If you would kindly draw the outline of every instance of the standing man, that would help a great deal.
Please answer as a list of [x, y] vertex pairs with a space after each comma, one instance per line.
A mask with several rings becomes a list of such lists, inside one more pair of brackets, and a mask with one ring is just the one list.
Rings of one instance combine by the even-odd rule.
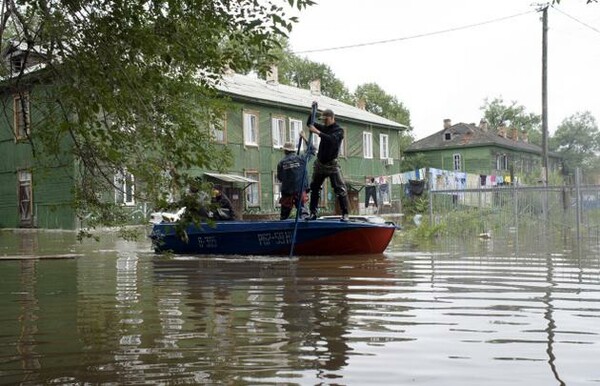
[[317, 154], [317, 158], [314, 164], [312, 179], [310, 186], [310, 219], [313, 220], [317, 218], [317, 209], [320, 196], [320, 190], [326, 178], [329, 178], [339, 203], [342, 215], [341, 221], [348, 221], [349, 206], [346, 185], [341, 173], [341, 170], [337, 159], [342, 141], [344, 137], [344, 130], [335, 122], [335, 116], [332, 110], [326, 109], [321, 114], [322, 125], [313, 121], [309, 118], [308, 126], [310, 131], [320, 137], [320, 142]]
[[296, 150], [293, 143], [287, 141], [283, 148], [285, 156], [279, 162], [277, 168], [277, 177], [281, 184], [281, 197], [279, 202], [281, 206], [280, 215], [280, 220], [286, 220], [289, 216], [293, 207], [297, 205], [299, 200], [299, 206], [301, 213], [301, 218], [307, 218], [308, 214], [304, 204], [309, 200], [306, 193], [308, 186], [308, 182], [305, 171], [306, 163], [306, 157], [296, 154]]

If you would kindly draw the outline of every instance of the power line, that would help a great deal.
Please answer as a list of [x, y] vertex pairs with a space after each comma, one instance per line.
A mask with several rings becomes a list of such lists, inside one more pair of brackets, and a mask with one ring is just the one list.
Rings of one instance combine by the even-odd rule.
[[294, 54], [299, 54], [330, 51], [353, 48], [383, 44], [425, 37], [447, 33], [476, 27], [484, 25], [498, 22], [514, 18], [531, 13], [535, 12], [537, 11], [528, 11], [517, 14], [467, 25], [463, 26], [445, 29], [426, 33], [391, 39], [369, 42], [333, 47], [299, 51], [295, 51]]
[[583, 22], [580, 20], [562, 11], [557, 8], [553, 7], [555, 10], [571, 19], [580, 24], [600, 34], [600, 30]]

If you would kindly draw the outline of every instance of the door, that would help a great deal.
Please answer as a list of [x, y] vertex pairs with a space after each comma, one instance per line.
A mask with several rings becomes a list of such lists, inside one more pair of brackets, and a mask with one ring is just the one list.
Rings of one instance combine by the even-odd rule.
[[242, 190], [239, 188], [231, 186], [223, 186], [222, 189], [225, 195], [230, 199], [232, 206], [240, 219], [242, 218], [243, 210]]
[[18, 171], [18, 194], [19, 216], [19, 227], [33, 227], [33, 214], [32, 209], [33, 205], [32, 192], [32, 176], [30, 171]]

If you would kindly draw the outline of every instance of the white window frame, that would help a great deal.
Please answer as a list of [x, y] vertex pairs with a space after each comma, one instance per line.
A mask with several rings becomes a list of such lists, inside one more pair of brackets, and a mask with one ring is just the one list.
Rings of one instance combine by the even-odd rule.
[[385, 159], [390, 158], [389, 155], [389, 135], [387, 134], [380, 134], [380, 159]]
[[320, 136], [314, 133], [312, 135], [312, 145], [315, 151], [315, 154], [319, 153], [318, 152], [319, 146], [321, 141]]
[[257, 183], [253, 183], [248, 186], [245, 191], [245, 204], [247, 208], [251, 208], [260, 207], [260, 175], [258, 171], [245, 171], [245, 177], [253, 179], [257, 181]]
[[280, 208], [280, 203], [279, 203], [281, 196], [281, 182], [278, 180], [276, 172], [273, 172], [272, 178], [273, 184], [273, 207], [276, 208]]
[[134, 176], [126, 170], [120, 171], [114, 174], [115, 196], [115, 203], [120, 205], [129, 206], [135, 205], [135, 180]]
[[505, 154], [498, 154], [496, 157], [496, 169], [499, 170], [508, 170], [508, 156]]
[[286, 135], [285, 119], [277, 116], [273, 116], [271, 120], [272, 136], [272, 142], [273, 148], [282, 148], [286, 141], [287, 140]]
[[342, 140], [340, 144], [339, 155], [341, 157], [346, 157], [347, 153], [346, 148], [346, 131], [347, 130], [343, 129], [344, 134], [344, 138]]
[[[288, 141], [294, 143], [295, 147], [296, 146], [298, 145], [298, 141], [303, 128], [303, 121], [291, 118], [289, 120], [288, 137]], [[305, 149], [306, 147], [304, 143], [304, 141], [302, 141], [301, 150]]]
[[462, 158], [460, 154], [459, 153], [455, 153], [454, 155], [453, 153], [453, 170], [456, 171], [461, 171], [462, 169]]
[[259, 116], [257, 112], [247, 110], [243, 110], [243, 126], [244, 146], [258, 146], [259, 130]]
[[19, 211], [20, 222], [28, 222], [32, 220], [33, 216], [33, 203], [32, 176], [32, 172], [28, 170], [18, 170], [18, 189]]
[[368, 159], [372, 159], [373, 157], [373, 148], [372, 133], [370, 132], [363, 131], [363, 158]]

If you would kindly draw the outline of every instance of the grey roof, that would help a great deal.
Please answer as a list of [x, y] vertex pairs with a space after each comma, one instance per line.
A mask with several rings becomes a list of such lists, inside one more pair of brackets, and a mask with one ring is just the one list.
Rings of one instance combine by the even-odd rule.
[[[516, 140], [500, 136], [494, 129], [483, 130], [478, 126], [461, 122], [433, 134], [420, 140], [414, 142], [404, 151], [409, 153], [416, 152], [447, 149], [489, 146], [496, 146], [518, 151], [538, 154], [542, 154], [542, 148], [538, 145], [520, 140]], [[445, 139], [447, 132], [451, 137], [450, 141]], [[552, 152], [548, 155], [558, 156]]]
[[225, 174], [206, 172], [203, 174], [216, 179], [217, 179], [224, 182], [233, 183], [239, 182], [240, 183], [247, 183], [249, 184], [256, 183], [258, 182], [254, 180], [243, 176], [240, 176], [232, 174]]
[[404, 130], [408, 127], [406, 126], [361, 109], [344, 103], [323, 95], [313, 95], [310, 90], [285, 85], [277, 83], [268, 83], [267, 81], [250, 76], [238, 74], [224, 74], [222, 83], [216, 87], [222, 91], [229, 94], [251, 98], [258, 100], [282, 105], [286, 105], [309, 110], [313, 101], [318, 101], [319, 110], [329, 109], [333, 110], [337, 117], [360, 121], [370, 124], [380, 125], [400, 130]]

